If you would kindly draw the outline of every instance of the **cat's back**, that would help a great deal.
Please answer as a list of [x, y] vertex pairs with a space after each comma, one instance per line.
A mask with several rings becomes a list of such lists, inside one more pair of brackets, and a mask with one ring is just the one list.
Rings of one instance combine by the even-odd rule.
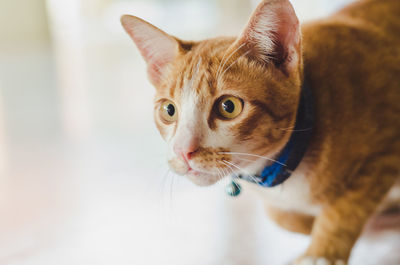
[[[361, 31], [368, 32], [375, 35], [374, 39], [379, 39], [383, 38], [395, 42], [400, 43], [400, 0], [360, 0], [353, 3], [334, 14], [324, 19], [323, 19], [303, 25], [303, 37], [308, 38], [310, 34], [314, 34], [314, 40], [318, 39], [318, 37], [325, 42], [336, 41], [333, 37], [326, 39], [324, 35], [315, 36], [316, 33], [323, 33], [322, 31], [333, 29], [339, 33], [339, 32], [345, 28], [355, 30], [357, 29]], [[343, 41], [347, 41], [344, 38]]]
[[[302, 25], [304, 72], [304, 76], [313, 93], [315, 114], [314, 133], [309, 149], [310, 164], [314, 165], [310, 171], [317, 181], [311, 181], [312, 190], [319, 196], [336, 197], [336, 191], [330, 187], [340, 186], [347, 181], [346, 177], [352, 174], [356, 165], [362, 165], [363, 161], [376, 161], [380, 157], [391, 157], [395, 162], [398, 171], [400, 168], [400, 103], [400, 0], [365, 0], [356, 2], [327, 18]], [[314, 161], [330, 161], [325, 164]], [[335, 180], [337, 185], [331, 185]]]
[[[347, 138], [359, 139], [360, 144], [370, 140], [372, 149], [375, 141], [375, 147], [383, 141], [388, 142], [392, 139], [399, 139], [400, 121], [399, 117], [400, 113], [399, 103], [400, 99], [400, 0], [362, 0], [354, 3], [328, 18], [306, 24], [302, 27], [305, 75], [311, 85], [316, 99], [317, 121], [320, 131], [330, 129], [330, 134], [335, 135], [338, 145], [342, 140], [344, 144]], [[385, 130], [391, 132], [385, 135]], [[378, 135], [378, 131], [384, 132]]]
[[[364, 71], [375, 71], [376, 67], [385, 63], [386, 69], [394, 68], [397, 72], [400, 56], [400, 0], [360, 0], [350, 5], [329, 17], [316, 21], [302, 25], [305, 66], [307, 71], [307, 64], [325, 64], [322, 70], [328, 67], [332, 68], [339, 64], [346, 64], [350, 63], [355, 67], [361, 66]], [[372, 62], [376, 62], [373, 64], [368, 64]]]
[[360, 0], [362, 1], [357, 1], [337, 13], [333, 17], [345, 16], [349, 18], [358, 19], [362, 21], [370, 26], [375, 26], [380, 29], [381, 29], [383, 34], [385, 34], [394, 39], [400, 40], [400, 0]]

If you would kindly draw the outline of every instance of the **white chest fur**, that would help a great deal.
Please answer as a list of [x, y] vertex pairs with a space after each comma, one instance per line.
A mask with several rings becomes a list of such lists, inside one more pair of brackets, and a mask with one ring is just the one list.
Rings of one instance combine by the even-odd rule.
[[257, 193], [263, 199], [265, 203], [276, 208], [288, 211], [292, 211], [314, 216], [318, 215], [320, 211], [320, 206], [316, 205], [311, 202], [310, 191], [310, 187], [307, 179], [304, 175], [300, 173], [294, 172], [285, 182], [275, 187], [270, 188], [266, 187], [262, 187], [245, 181], [240, 181], [243, 188], [247, 190], [251, 190]]

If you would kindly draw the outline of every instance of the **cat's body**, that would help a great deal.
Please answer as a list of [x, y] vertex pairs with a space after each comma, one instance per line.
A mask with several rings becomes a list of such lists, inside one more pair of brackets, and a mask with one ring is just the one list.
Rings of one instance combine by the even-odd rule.
[[[294, 131], [301, 87], [305, 79], [311, 90], [315, 114], [311, 141], [298, 167], [284, 183], [272, 188], [259, 187], [251, 183], [242, 183], [245, 190], [254, 190], [264, 198], [268, 214], [280, 225], [292, 231], [312, 234], [311, 244], [304, 256], [297, 260], [297, 264], [344, 264], [349, 257], [352, 247], [369, 218], [379, 209], [385, 209], [385, 196], [399, 185], [400, 161], [400, 0], [366, 0], [358, 2], [328, 18], [303, 25], [301, 32], [293, 9], [287, 0], [269, 0], [260, 4], [242, 34], [237, 38], [219, 38], [196, 42], [185, 42], [174, 38], [136, 17], [126, 16], [122, 19], [124, 27], [134, 40], [148, 64], [149, 78], [157, 89], [155, 109], [155, 118], [158, 129], [169, 144], [169, 164], [174, 171], [201, 185], [209, 185], [230, 174], [259, 174], [271, 158], [277, 158]], [[400, 202], [392, 198], [392, 205]]]
[[[325, 19], [302, 25], [304, 70], [304, 76], [309, 82], [313, 92], [316, 110], [316, 122], [314, 130], [314, 138], [302, 163], [291, 178], [299, 178], [308, 182], [302, 190], [307, 192], [297, 195], [295, 191], [299, 184], [293, 180], [293, 184], [289, 180], [280, 187], [269, 190], [258, 188], [266, 199], [267, 204], [283, 209], [316, 216], [320, 205], [334, 200], [348, 188], [349, 176], [354, 175], [354, 171], [366, 164], [368, 157], [380, 156], [385, 153], [395, 159], [394, 164], [400, 162], [400, 1], [392, 0], [376, 0], [357, 3]], [[330, 163], [316, 163], [317, 159], [326, 160]], [[385, 200], [380, 208], [385, 208]]]
[[[316, 198], [330, 201], [329, 196], [337, 197], [336, 191], [343, 185], [351, 181], [345, 176], [353, 175], [357, 169], [373, 162], [376, 157], [386, 155], [400, 157], [400, 1], [392, 0], [375, 0], [360, 2], [349, 7], [328, 19], [313, 23], [307, 24], [302, 27], [303, 35], [303, 43], [304, 73], [312, 88], [315, 100], [316, 114], [315, 135], [310, 147], [309, 152], [329, 161], [322, 169], [311, 166], [321, 163], [310, 163], [310, 171], [319, 176], [319, 182], [312, 187]], [[336, 177], [323, 177], [327, 172], [332, 172]], [[324, 182], [324, 178], [329, 179], [328, 183]], [[400, 159], [394, 162], [400, 163]], [[332, 185], [338, 187], [332, 189]]]

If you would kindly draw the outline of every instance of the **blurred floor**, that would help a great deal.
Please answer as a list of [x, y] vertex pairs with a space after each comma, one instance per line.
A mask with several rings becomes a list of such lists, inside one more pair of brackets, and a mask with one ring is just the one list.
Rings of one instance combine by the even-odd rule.
[[[6, 174], [1, 176], [0, 227], [0, 264], [135, 264], [152, 265], [167, 264], [182, 265], [285, 264], [305, 249], [308, 238], [282, 231], [264, 217], [259, 201], [246, 192], [238, 199], [226, 198], [222, 184], [209, 188], [197, 188], [183, 179], [167, 174], [162, 150], [164, 146], [152, 123], [151, 105], [151, 93], [145, 93], [138, 97], [133, 94], [127, 100], [139, 108], [123, 122], [119, 122], [113, 130], [100, 126], [84, 139], [71, 140], [61, 132], [59, 121], [55, 118], [60, 108], [56, 99], [54, 64], [49, 47], [41, 47], [31, 51], [14, 51], [18, 56], [7, 57], [2, 54], [1, 60], [4, 114], [6, 126]], [[400, 250], [400, 232], [393, 232], [367, 240], [361, 241], [354, 253], [352, 265], [397, 264], [398, 260], [383, 263], [376, 260], [391, 257]], [[125, 63], [116, 61], [114, 65], [109, 65], [97, 76], [96, 89], [109, 89], [99, 85], [108, 83], [102, 81], [119, 74]], [[132, 86], [133, 90], [151, 88], [144, 79], [132, 77], [136, 81], [124, 80], [114, 86]], [[32, 65], [21, 63], [20, 57], [33, 56]], [[30, 86], [37, 89], [31, 91], [18, 89]], [[102, 62], [97, 62], [93, 67], [97, 71]], [[134, 75], [144, 74], [142, 70]], [[24, 97], [17, 96], [24, 91]]]
[[[117, 20], [113, 16], [118, 37], [110, 40], [102, 35], [110, 36], [106, 24], [92, 34], [95, 23], [78, 34], [68, 31], [68, 25], [64, 23], [60, 36], [56, 37], [52, 45], [45, 43], [14, 45], [0, 48], [0, 166], [0, 214], [0, 265], [96, 264], [175, 265], [275, 265], [286, 264], [305, 250], [309, 239], [280, 229], [265, 217], [260, 202], [245, 190], [239, 198], [233, 199], [225, 196], [223, 183], [210, 188], [199, 188], [167, 171], [164, 155], [165, 146], [153, 125], [152, 110], [153, 89], [145, 78], [145, 66], [129, 39], [120, 29]], [[400, 265], [400, 231], [390, 231], [360, 240], [355, 250], [350, 265]]]

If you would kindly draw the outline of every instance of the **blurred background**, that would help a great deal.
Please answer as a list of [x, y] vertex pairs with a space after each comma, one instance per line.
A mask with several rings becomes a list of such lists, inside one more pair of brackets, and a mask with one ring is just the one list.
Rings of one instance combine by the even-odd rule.
[[[153, 124], [152, 115], [152, 97], [154, 92], [145, 75], [145, 65], [133, 44], [120, 25], [119, 19], [122, 14], [136, 15], [183, 39], [199, 39], [221, 35], [238, 35], [258, 1], [252, 0], [141, 0], [0, 0], [0, 264], [62, 264], [209, 265], [272, 265], [287, 264], [306, 248], [309, 238], [280, 230], [265, 217], [260, 203], [245, 191], [239, 198], [228, 198], [224, 192], [224, 183], [207, 188], [200, 188], [168, 172], [164, 155], [165, 146]], [[399, 233], [392, 233], [362, 239], [355, 249], [351, 264], [399, 264], [392, 254], [400, 251]], [[302, 22], [329, 14], [350, 1], [346, 0], [291, 0]], [[385, 244], [388, 238], [393, 238], [397, 244]]]

